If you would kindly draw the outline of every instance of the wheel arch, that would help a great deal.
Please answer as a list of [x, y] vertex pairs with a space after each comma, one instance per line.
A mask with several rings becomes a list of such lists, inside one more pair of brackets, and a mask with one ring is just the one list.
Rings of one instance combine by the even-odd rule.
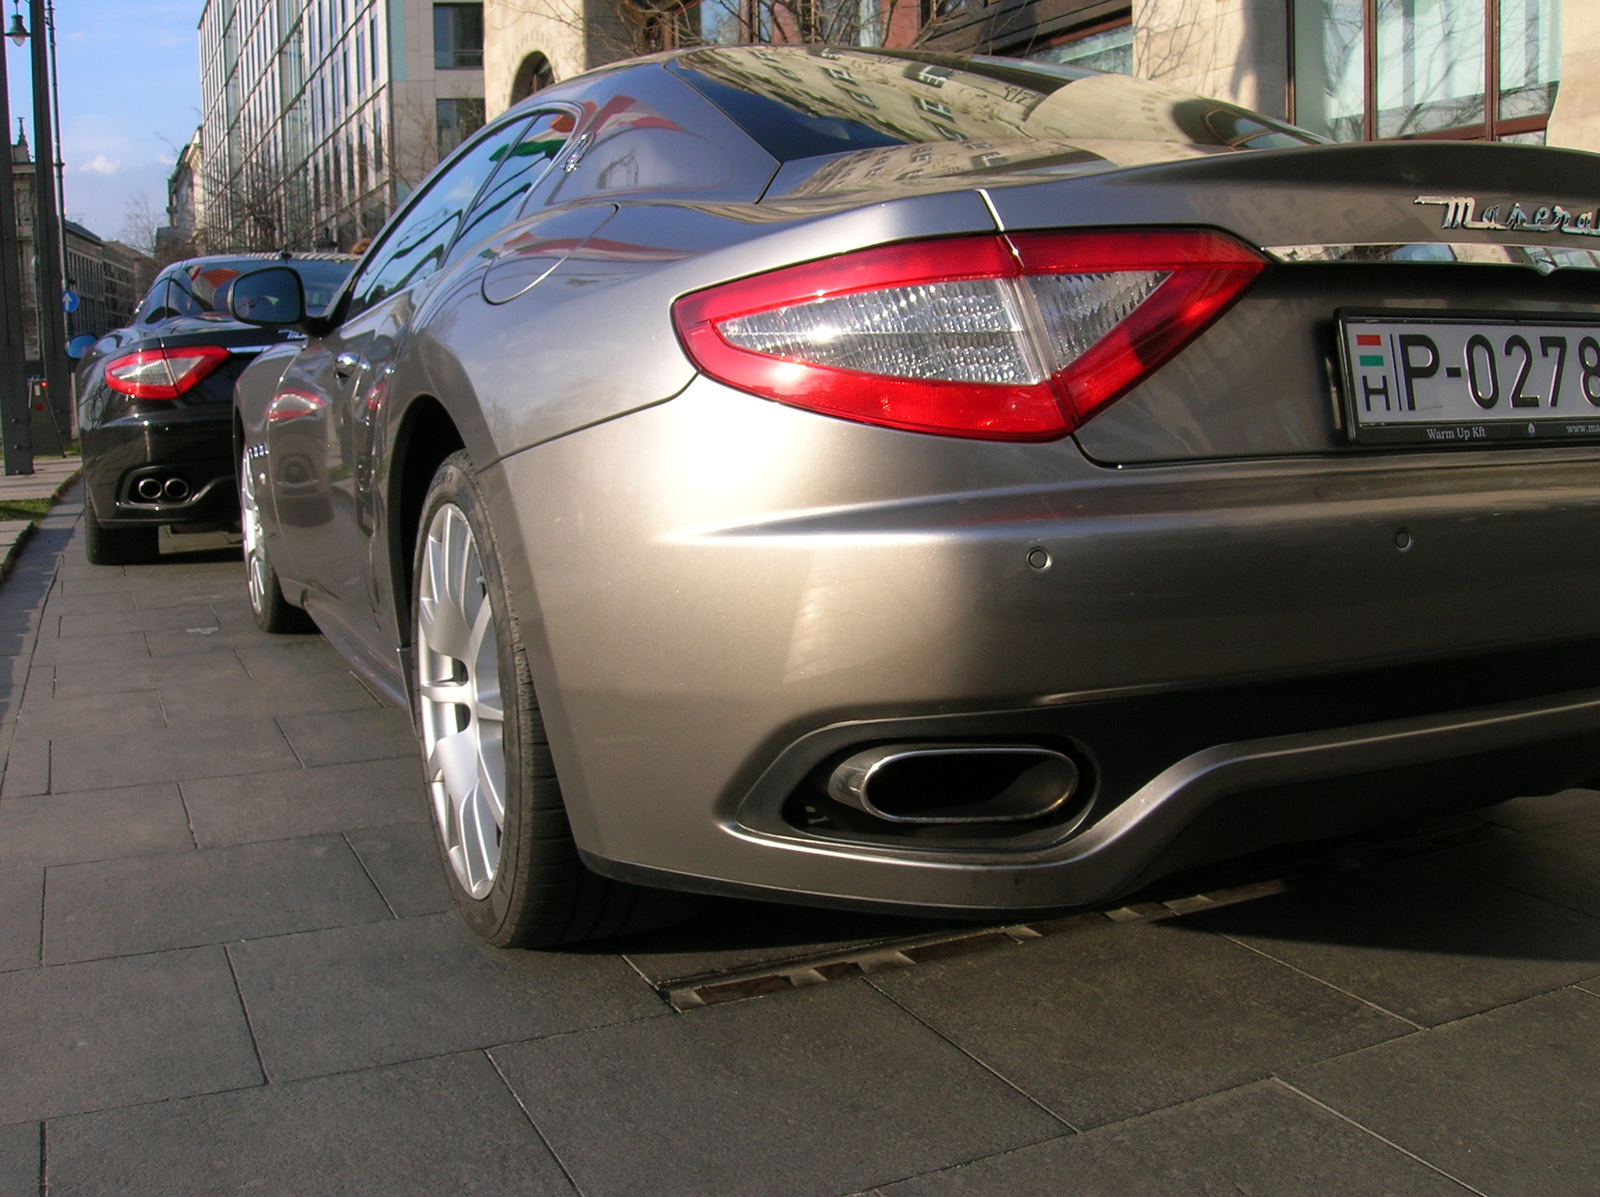
[[424, 394], [414, 399], [403, 412], [393, 444], [389, 481], [388, 559], [391, 591], [394, 597], [397, 643], [403, 650], [411, 648], [412, 567], [423, 504], [430, 484], [440, 464], [453, 453], [466, 448], [461, 431], [441, 401]]

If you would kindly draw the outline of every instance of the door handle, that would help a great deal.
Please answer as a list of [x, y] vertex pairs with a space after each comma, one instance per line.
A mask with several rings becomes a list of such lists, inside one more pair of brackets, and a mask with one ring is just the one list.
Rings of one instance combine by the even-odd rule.
[[362, 363], [360, 355], [348, 351], [337, 354], [334, 365], [334, 373], [341, 380], [347, 379]]

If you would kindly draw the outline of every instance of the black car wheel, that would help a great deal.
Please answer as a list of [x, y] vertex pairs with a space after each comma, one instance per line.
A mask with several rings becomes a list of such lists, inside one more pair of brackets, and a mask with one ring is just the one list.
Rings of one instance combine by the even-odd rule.
[[447, 459], [436, 473], [424, 505], [414, 560], [413, 623], [418, 725], [422, 730], [424, 769], [447, 880], [468, 923], [481, 938], [496, 946], [542, 947], [608, 937], [678, 921], [700, 904], [691, 896], [638, 888], [598, 876], [585, 867], [577, 854], [523, 648], [508, 603], [486, 506], [463, 451]]
[[278, 576], [268, 557], [249, 454], [245, 453], [239, 464], [239, 479], [241, 522], [248, 594], [254, 620], [260, 629], [272, 635], [316, 632], [315, 624], [304, 610], [289, 603], [283, 594]]
[[159, 527], [154, 525], [119, 528], [103, 526], [97, 518], [92, 503], [85, 502], [85, 543], [86, 558], [90, 564], [111, 566], [156, 563], [159, 559]]

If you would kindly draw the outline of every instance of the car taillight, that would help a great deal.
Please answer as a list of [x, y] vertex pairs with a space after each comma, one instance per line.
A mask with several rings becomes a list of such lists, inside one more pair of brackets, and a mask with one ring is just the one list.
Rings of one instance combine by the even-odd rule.
[[104, 374], [108, 386], [113, 390], [131, 397], [145, 399], [175, 399], [194, 387], [229, 357], [229, 349], [205, 345], [166, 349], [146, 349], [115, 358], [105, 365]]
[[892, 245], [781, 269], [684, 296], [673, 307], [678, 332], [691, 361], [707, 375], [744, 391], [831, 415], [904, 429], [987, 439], [1048, 440], [1065, 435], [1153, 372], [1219, 317], [1265, 267], [1263, 258], [1228, 236], [1203, 230], [1126, 230], [1078, 233], [1021, 233]]

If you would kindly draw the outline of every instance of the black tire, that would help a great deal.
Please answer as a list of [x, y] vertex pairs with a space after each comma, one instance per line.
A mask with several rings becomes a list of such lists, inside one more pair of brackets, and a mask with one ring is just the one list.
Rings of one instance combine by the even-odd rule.
[[319, 630], [307, 612], [289, 602], [284, 596], [278, 575], [271, 563], [259, 520], [254, 509], [254, 489], [247, 471], [250, 465], [249, 457], [241, 461], [240, 486], [241, 522], [247, 594], [255, 623], [264, 632], [271, 634], [308, 634]]
[[[423, 564], [431, 526], [440, 508], [452, 503], [464, 516], [476, 543], [485, 589], [493, 615], [504, 717], [502, 740], [505, 759], [504, 814], [499, 837], [499, 860], [488, 893], [477, 899], [465, 888], [449, 858], [444, 832], [437, 818], [433, 819], [442, 867], [460, 912], [476, 935], [496, 947], [550, 947], [612, 937], [664, 926], [682, 920], [698, 909], [703, 900], [693, 895], [645, 889], [599, 876], [585, 867], [576, 849], [517, 626], [508, 603], [498, 551], [484, 501], [464, 451], [447, 458], [436, 473], [424, 502], [413, 559], [413, 679], [420, 693], [424, 655], [418, 629]], [[424, 778], [432, 804], [437, 780], [430, 776], [424, 747]], [[417, 726], [423, 727], [418, 693]]]
[[155, 525], [117, 528], [108, 528], [98, 521], [92, 503], [86, 501], [84, 545], [89, 564], [111, 566], [150, 564], [159, 562], [159, 527]]

